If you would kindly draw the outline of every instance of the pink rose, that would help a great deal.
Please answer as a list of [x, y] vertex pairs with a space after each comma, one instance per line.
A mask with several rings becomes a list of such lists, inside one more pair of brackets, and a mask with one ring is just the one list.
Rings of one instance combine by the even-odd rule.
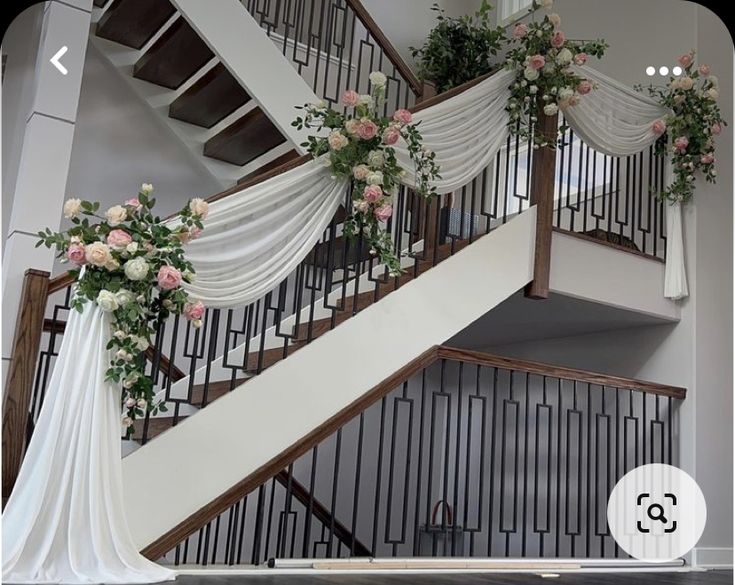
[[689, 142], [687, 137], [682, 136], [675, 139], [674, 143], [676, 151], [681, 154], [685, 153], [688, 146]]
[[529, 57], [529, 65], [532, 69], [537, 70], [543, 68], [546, 63], [545, 56], [538, 54]]
[[690, 66], [693, 62], [693, 56], [690, 54], [685, 54], [681, 56], [680, 56], [678, 60], [682, 67], [686, 68]]
[[370, 203], [373, 203], [377, 201], [381, 198], [383, 194], [382, 190], [379, 186], [375, 185], [366, 186], [363, 192], [363, 196], [366, 201]]
[[184, 307], [184, 314], [185, 318], [191, 321], [202, 319], [204, 315], [205, 311], [205, 305], [201, 301], [197, 301], [192, 303], [186, 303]]
[[396, 122], [403, 124], [410, 124], [412, 120], [412, 116], [411, 112], [405, 109], [399, 109], [394, 113], [393, 118]]
[[375, 209], [374, 214], [378, 221], [386, 221], [392, 216], [393, 210], [391, 204], [385, 204]]
[[180, 271], [174, 267], [169, 265], [164, 265], [160, 267], [157, 277], [158, 286], [164, 290], [169, 290], [179, 287], [182, 281], [182, 276]]
[[552, 37], [551, 43], [554, 48], [560, 48], [565, 44], [566, 38], [562, 31], [556, 31]]
[[80, 266], [85, 264], [86, 260], [85, 255], [85, 249], [83, 245], [78, 243], [76, 243], [69, 246], [67, 253], [67, 258], [72, 262]]
[[363, 118], [357, 130], [357, 133], [360, 138], [364, 140], [369, 140], [373, 138], [377, 135], [378, 131], [378, 126], [372, 121], [366, 118]]
[[582, 95], [586, 95], [590, 93], [592, 91], [593, 87], [591, 83], [587, 80], [582, 80], [577, 87], [577, 89], [578, 93]]
[[114, 248], [122, 249], [132, 242], [132, 237], [125, 231], [121, 229], [113, 229], [107, 236], [107, 244]]
[[202, 231], [199, 227], [192, 227], [187, 230], [179, 232], [176, 235], [179, 240], [184, 244], [186, 244], [196, 239], [201, 235]]
[[137, 210], [141, 208], [142, 206], [138, 198], [132, 198], [125, 201], [125, 205], [128, 206], [133, 207]]
[[578, 53], [574, 58], [574, 63], [579, 66], [580, 66], [584, 65], [587, 61], [589, 56], [585, 53]]
[[666, 132], [667, 126], [665, 121], [660, 119], [655, 121], [652, 125], [652, 132], [658, 136], [662, 135]]
[[699, 66], [699, 73], [703, 76], [709, 76], [711, 72], [711, 67], [705, 64], [703, 64]]
[[384, 132], [382, 137], [383, 141], [386, 145], [393, 145], [399, 140], [400, 136], [400, 130], [393, 126], [389, 126]]
[[721, 134], [722, 129], [721, 125], [718, 123], [714, 123], [711, 128], [712, 134], [717, 135]]
[[352, 107], [357, 106], [360, 100], [360, 95], [356, 91], [352, 90], [348, 90], [343, 93], [342, 98], [342, 102], [345, 106]]
[[715, 162], [715, 158], [713, 154], [709, 153], [701, 157], [701, 163], [707, 165], [711, 164]]
[[513, 34], [513, 36], [517, 39], [519, 39], [523, 37], [527, 34], [528, 30], [528, 26], [526, 24], [520, 23], [514, 27]]

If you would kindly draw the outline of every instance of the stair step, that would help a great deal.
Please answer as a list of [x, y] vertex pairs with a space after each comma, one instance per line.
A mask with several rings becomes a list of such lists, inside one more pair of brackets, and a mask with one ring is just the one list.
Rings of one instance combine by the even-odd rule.
[[206, 142], [203, 155], [236, 165], [243, 166], [286, 141], [280, 132], [258, 106], [246, 114]]
[[[306, 346], [309, 333], [309, 324], [300, 324], [295, 331], [295, 340], [282, 346], [265, 350], [260, 355], [258, 346], [251, 347], [247, 357], [246, 369], [250, 372], [262, 371], [278, 363], [291, 354]], [[343, 311], [341, 299], [338, 303], [334, 316], [314, 321], [311, 327], [311, 341], [320, 337], [353, 316], [353, 310], [360, 311], [375, 303], [376, 295], [374, 289], [346, 298]], [[378, 300], [432, 268], [435, 264], [433, 251], [427, 251], [425, 259], [418, 262], [418, 268], [416, 272], [411, 268], [397, 278], [389, 278], [384, 282], [378, 282]], [[251, 377], [231, 382], [230, 380], [214, 382], [210, 382], [206, 402], [210, 403], [233, 389], [246, 383]], [[436, 249], [436, 261], [440, 262], [470, 244], [469, 239], [456, 241], [452, 244], [445, 244]], [[149, 440], [173, 425], [173, 418], [158, 418], [151, 420], [147, 435]], [[197, 385], [193, 391], [193, 404], [200, 406], [203, 398], [203, 385]]]
[[213, 58], [214, 54], [189, 24], [182, 18], [178, 18], [134, 65], [134, 77], [156, 84], [169, 89], [176, 89]]
[[[132, 48], [139, 49], [145, 45], [152, 37], [171, 17], [175, 13], [175, 9], [169, 0], [115, 0], [98, 21], [95, 33], [97, 36]], [[95, 0], [95, 6], [102, 7], [107, 0]]]
[[293, 149], [267, 163], [261, 167], [238, 180], [238, 184], [246, 181], [265, 173], [277, 168], [284, 164], [285, 164], [300, 157], [299, 153], [294, 149]]
[[229, 72], [222, 63], [218, 63], [169, 105], [169, 117], [209, 129], [230, 114], [250, 101], [251, 97], [233, 76]]

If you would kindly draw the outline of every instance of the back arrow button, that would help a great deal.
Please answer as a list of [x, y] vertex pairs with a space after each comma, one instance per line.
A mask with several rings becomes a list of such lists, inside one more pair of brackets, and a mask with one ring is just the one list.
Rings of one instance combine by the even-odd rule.
[[69, 71], [60, 63], [60, 59], [68, 50], [68, 46], [63, 46], [50, 60], [51, 64], [59, 70], [62, 75], [66, 75]]

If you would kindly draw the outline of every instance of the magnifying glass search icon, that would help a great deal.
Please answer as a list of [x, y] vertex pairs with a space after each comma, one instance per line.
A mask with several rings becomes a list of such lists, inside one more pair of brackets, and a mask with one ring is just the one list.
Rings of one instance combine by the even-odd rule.
[[664, 515], [664, 511], [663, 507], [659, 504], [654, 503], [649, 506], [647, 510], [647, 514], [650, 519], [655, 521], [658, 520], [665, 524], [668, 522], [666, 517]]

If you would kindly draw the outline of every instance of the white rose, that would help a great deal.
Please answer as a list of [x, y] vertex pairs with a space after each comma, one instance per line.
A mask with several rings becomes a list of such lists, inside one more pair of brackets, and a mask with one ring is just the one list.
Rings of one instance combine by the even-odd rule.
[[94, 242], [86, 247], [85, 252], [85, 259], [91, 264], [99, 267], [103, 267], [110, 262], [112, 258], [110, 248], [102, 242]]
[[719, 92], [716, 88], [712, 88], [707, 91], [707, 95], [711, 100], [716, 101], [719, 97]]
[[679, 87], [684, 90], [690, 90], [692, 89], [694, 85], [694, 80], [690, 77], [686, 76], [679, 79]]
[[553, 6], [553, 0], [537, 0], [539, 6], [544, 8], [549, 9]]
[[125, 332], [121, 330], [118, 330], [114, 332], [113, 336], [119, 340], [122, 340], [126, 338], [126, 334]]
[[120, 289], [116, 294], [116, 299], [120, 306], [124, 306], [134, 301], [136, 296], [130, 291], [126, 289]]
[[382, 167], [385, 162], [385, 158], [383, 152], [379, 150], [374, 150], [369, 152], [367, 159], [369, 165], [373, 167]]
[[714, 88], [718, 88], [719, 86], [719, 80], [717, 76], [712, 75], [707, 78], [710, 83]]
[[126, 246], [126, 250], [129, 254], [133, 254], [137, 252], [139, 247], [137, 242], [132, 242]]
[[134, 357], [124, 349], [120, 349], [115, 354], [116, 358], [125, 361], [131, 361]]
[[141, 186], [140, 191], [145, 194], [149, 194], [153, 191], [153, 187], [152, 184], [147, 183], [143, 183]]
[[144, 399], [142, 398], [137, 401], [137, 406], [142, 409], [143, 409], [144, 411], [147, 406], [147, 401]]
[[119, 308], [119, 304], [116, 295], [110, 291], [103, 289], [98, 294], [96, 301], [97, 305], [105, 312], [111, 312], [116, 310]]
[[193, 215], [198, 215], [201, 219], [205, 219], [208, 215], [209, 205], [206, 201], [201, 198], [193, 198], [189, 203], [189, 208]]
[[63, 214], [66, 219], [71, 219], [79, 215], [81, 211], [81, 200], [77, 198], [70, 198], [64, 203], [63, 210]]
[[134, 281], [143, 280], [148, 275], [149, 269], [149, 265], [144, 258], [140, 257], [127, 261], [124, 266], [124, 271], [127, 278]]
[[531, 85], [529, 88], [529, 92], [532, 94], [536, 94], [538, 91], [538, 87], [535, 85]]
[[141, 294], [136, 297], [137, 302], [142, 304], [146, 302], [146, 300], [145, 296]]
[[368, 94], [364, 94], [360, 96], [359, 105], [362, 106], [366, 106], [368, 107], [372, 106], [373, 101], [371, 96]]
[[561, 17], [556, 13], [552, 13], [548, 15], [549, 20], [555, 28], [559, 27], [561, 23]]
[[383, 173], [379, 171], [375, 171], [370, 173], [367, 177], [366, 181], [368, 185], [382, 185], [384, 178]]
[[562, 48], [564, 49], [560, 50], [556, 57], [556, 62], [561, 65], [566, 65], [572, 62], [573, 56], [570, 50], [566, 48]]
[[558, 96], [561, 101], [569, 100], [574, 94], [574, 90], [568, 87], [564, 87], [558, 92]]
[[369, 79], [372, 86], [381, 88], [385, 86], [387, 82], [387, 78], [383, 73], [378, 71], [374, 71], [369, 75]]
[[192, 321], [192, 326], [196, 329], [201, 328], [203, 324], [203, 321], [199, 319], [197, 320]]
[[353, 207], [356, 211], [364, 213], [366, 213], [369, 209], [370, 204], [366, 201], [364, 199], [360, 199], [353, 202]]
[[542, 70], [543, 72], [544, 73], [548, 75], [552, 74], [555, 70], [555, 65], [553, 61], [549, 60], [550, 61], [547, 61]]
[[135, 407], [136, 403], [136, 401], [134, 398], [130, 397], [128, 397], [125, 402], [125, 406], [128, 408], [132, 408]]
[[558, 106], [553, 103], [545, 105], [543, 110], [546, 115], [548, 116], [552, 116], [558, 113]]
[[536, 80], [539, 76], [539, 72], [535, 69], [531, 68], [526, 68], [524, 71], [524, 76], [527, 80], [532, 81]]
[[122, 426], [127, 429], [133, 425], [133, 419], [127, 416], [124, 416], [122, 420]]
[[125, 207], [117, 205], [108, 209], [105, 214], [107, 220], [110, 225], [114, 226], [118, 225], [127, 219], [127, 211]]

